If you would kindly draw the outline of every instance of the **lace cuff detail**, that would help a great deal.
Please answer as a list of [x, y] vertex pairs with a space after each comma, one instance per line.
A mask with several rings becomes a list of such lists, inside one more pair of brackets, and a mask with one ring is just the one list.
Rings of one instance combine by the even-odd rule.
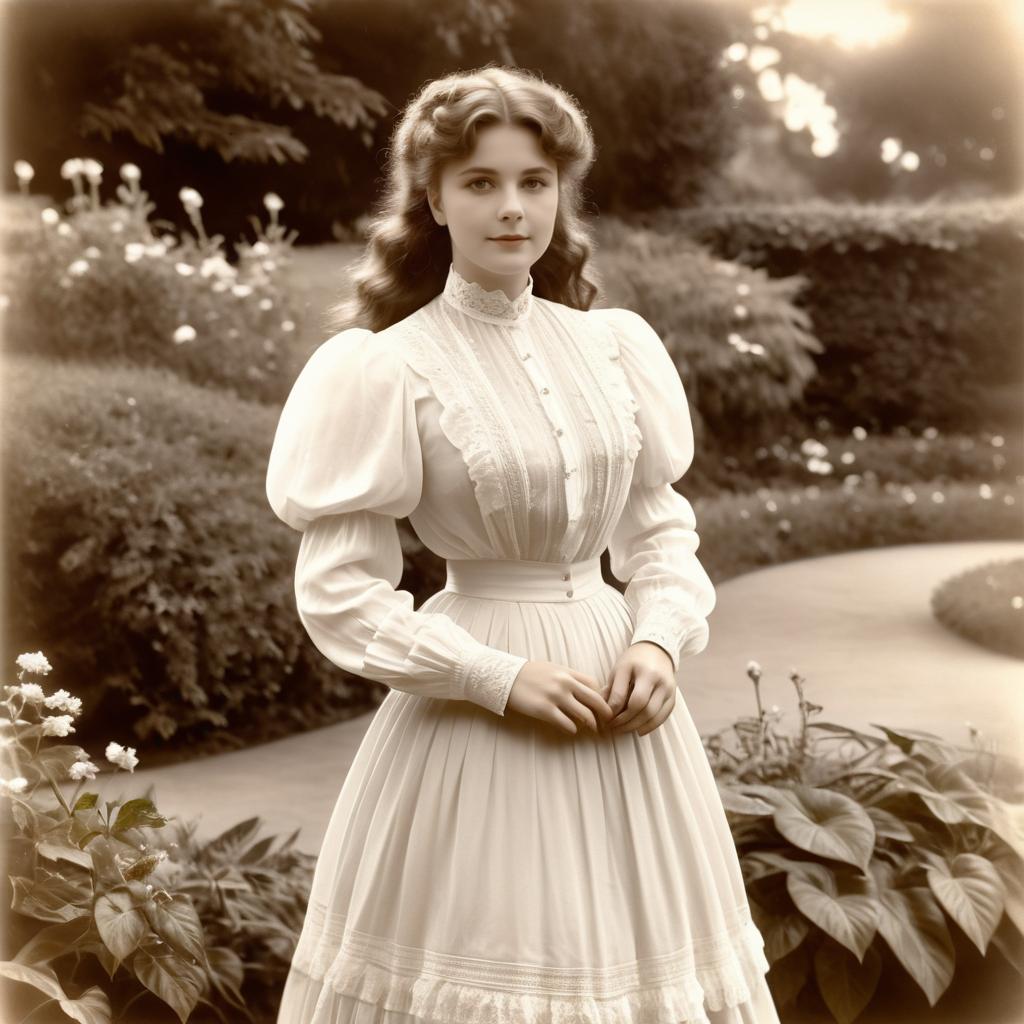
[[457, 677], [457, 689], [464, 699], [477, 703], [500, 716], [504, 716], [509, 694], [517, 675], [529, 659], [487, 647], [484, 652], [468, 658], [462, 665]]
[[650, 641], [665, 649], [669, 655], [676, 671], [684, 657], [696, 654], [705, 649], [709, 641], [710, 631], [706, 618], [696, 616], [693, 611], [693, 596], [684, 591], [664, 591], [643, 604], [638, 611], [631, 645], [641, 641]]

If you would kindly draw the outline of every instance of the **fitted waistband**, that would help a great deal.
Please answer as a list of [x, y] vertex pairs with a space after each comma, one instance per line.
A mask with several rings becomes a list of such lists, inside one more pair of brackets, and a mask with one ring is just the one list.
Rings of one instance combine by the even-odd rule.
[[513, 601], [537, 601], [570, 602], [591, 596], [606, 586], [601, 570], [600, 556], [577, 562], [547, 562], [509, 559], [446, 559], [447, 575], [445, 590], [470, 596]]

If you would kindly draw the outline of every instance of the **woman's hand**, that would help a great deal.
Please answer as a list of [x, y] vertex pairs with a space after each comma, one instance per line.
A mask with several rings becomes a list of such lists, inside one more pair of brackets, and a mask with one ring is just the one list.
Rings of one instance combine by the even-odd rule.
[[[626, 648], [617, 661], [612, 673], [608, 704], [616, 715], [606, 729], [612, 735], [633, 731], [643, 736], [660, 726], [669, 716], [674, 706], [677, 687], [672, 660], [665, 650], [653, 642], [639, 641]], [[631, 694], [629, 690], [631, 678], [634, 683]]]
[[600, 683], [592, 677], [563, 665], [544, 661], [528, 660], [520, 670], [508, 696], [507, 707], [537, 719], [548, 722], [571, 734], [578, 733], [577, 720], [599, 734], [597, 718], [605, 725], [614, 714], [602, 695]]

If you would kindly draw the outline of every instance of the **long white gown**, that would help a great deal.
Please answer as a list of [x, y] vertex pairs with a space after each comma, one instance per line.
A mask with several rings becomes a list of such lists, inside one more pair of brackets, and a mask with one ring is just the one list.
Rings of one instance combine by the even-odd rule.
[[[277, 1024], [778, 1024], [761, 935], [752, 920], [734, 843], [704, 748], [684, 700], [691, 659], [706, 647], [716, 591], [695, 554], [699, 543], [692, 504], [673, 488], [693, 459], [693, 433], [684, 387], [659, 337], [641, 316], [623, 309], [580, 311], [533, 295], [533, 278], [515, 300], [466, 281], [451, 266], [442, 294], [381, 333], [353, 327], [328, 339], [309, 357], [283, 409], [268, 466], [267, 495], [276, 515], [303, 534], [296, 569], [297, 610], [314, 644], [333, 664], [392, 688], [375, 714], [343, 783], [317, 862], [306, 917], [282, 998]], [[598, 736], [581, 725], [575, 736], [505, 707], [517, 673], [529, 658], [565, 664], [605, 682], [627, 644], [651, 640], [670, 652], [680, 687], [671, 716], [653, 732]], [[395, 518], [407, 517], [422, 542], [447, 562], [447, 585], [414, 611], [412, 594], [399, 589], [403, 560]], [[605, 548], [624, 595], [601, 578], [600, 555]]]

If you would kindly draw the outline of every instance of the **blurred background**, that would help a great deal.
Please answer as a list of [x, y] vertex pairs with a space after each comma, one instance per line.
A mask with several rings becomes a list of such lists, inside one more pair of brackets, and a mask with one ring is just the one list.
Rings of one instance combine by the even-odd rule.
[[[11, 1019], [64, 1020], [53, 985], [90, 1020], [271, 1020], [302, 915], [313, 859], [348, 765], [386, 688], [338, 670], [312, 647], [295, 613], [292, 576], [299, 537], [272, 515], [263, 492], [266, 462], [281, 405], [305, 359], [330, 335], [328, 308], [346, 295], [398, 112], [426, 79], [492, 62], [521, 65], [568, 89], [589, 113], [599, 152], [586, 193], [605, 305], [635, 308], [660, 332], [687, 389], [697, 441], [695, 462], [678, 486], [695, 505], [704, 564], [719, 590], [710, 646], [679, 677], [725, 800], [773, 968], [769, 977], [785, 1022], [1019, 1021], [1024, 953], [1024, 702], [1023, 360], [1024, 7], [1009, 0], [337, 0], [4, 0], [2, 14], [0, 322], [2, 326], [3, 664], [8, 666], [1, 807], [7, 844], [9, 925], [2, 954]], [[420, 602], [445, 585], [444, 567], [402, 521], [406, 589]], [[160, 982], [152, 942], [168, 941], [175, 984]], [[146, 924], [117, 939], [109, 922], [134, 911]], [[175, 898], [153, 912], [151, 884]], [[825, 886], [810, 898], [791, 878]]]

